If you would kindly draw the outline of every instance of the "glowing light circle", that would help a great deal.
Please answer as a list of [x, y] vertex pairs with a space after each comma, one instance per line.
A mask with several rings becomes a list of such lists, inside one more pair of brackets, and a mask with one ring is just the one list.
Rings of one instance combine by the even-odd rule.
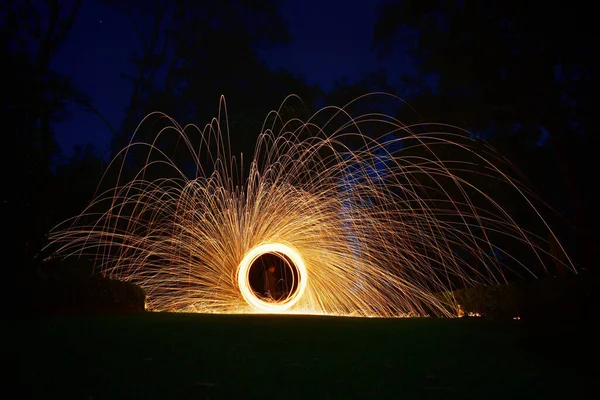
[[[237, 278], [240, 291], [245, 301], [259, 311], [276, 313], [286, 311], [298, 302], [304, 293], [307, 285], [308, 276], [306, 267], [303, 259], [299, 252], [292, 248], [282, 243], [268, 243], [253, 248], [243, 258], [238, 267]], [[283, 255], [288, 257], [292, 262], [298, 273], [298, 284], [296, 290], [289, 295], [286, 300], [275, 302], [268, 302], [259, 298], [250, 287], [249, 278], [250, 268], [256, 259], [265, 254]]]

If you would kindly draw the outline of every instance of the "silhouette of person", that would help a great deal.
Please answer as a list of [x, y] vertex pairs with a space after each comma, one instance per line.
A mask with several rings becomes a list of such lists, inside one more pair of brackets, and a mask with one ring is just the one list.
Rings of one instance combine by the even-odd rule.
[[266, 295], [271, 297], [271, 298], [276, 300], [278, 299], [277, 292], [277, 281], [276, 270], [275, 266], [271, 265], [267, 270], [264, 277], [265, 280], [264, 284]]

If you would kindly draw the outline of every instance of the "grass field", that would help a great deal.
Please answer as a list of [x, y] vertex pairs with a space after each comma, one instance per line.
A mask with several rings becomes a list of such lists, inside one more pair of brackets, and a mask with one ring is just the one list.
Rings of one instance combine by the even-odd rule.
[[341, 399], [351, 398], [436, 399], [522, 399], [590, 398], [595, 388], [597, 362], [585, 362], [590, 356], [590, 339], [597, 340], [594, 332], [565, 323], [533, 328], [520, 321], [495, 322], [483, 319], [362, 319], [302, 316], [256, 316], [147, 313], [135, 315], [51, 318], [17, 322], [16, 336], [8, 341], [8, 354], [17, 372], [15, 398], [64, 398], [97, 399], [135, 398], [149, 399], [206, 398], [247, 399], [298, 398]]

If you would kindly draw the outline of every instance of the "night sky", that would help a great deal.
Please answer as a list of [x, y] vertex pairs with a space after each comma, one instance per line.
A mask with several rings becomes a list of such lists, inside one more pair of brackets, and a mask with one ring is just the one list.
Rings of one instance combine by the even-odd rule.
[[[406, 53], [398, 51], [383, 63], [371, 49], [372, 34], [380, 1], [314, 0], [298, 1], [288, 0], [282, 4], [281, 13], [287, 22], [292, 38], [290, 45], [277, 47], [259, 54], [271, 69], [283, 68], [303, 76], [309, 84], [316, 84], [326, 92], [331, 90], [335, 81], [345, 77], [350, 81], [358, 80], [362, 74], [382, 68], [395, 70], [393, 76], [401, 76], [399, 72], [411, 70], [412, 64]], [[113, 126], [119, 126], [125, 115], [124, 111], [131, 94], [131, 84], [119, 74], [129, 72], [133, 66], [126, 61], [140, 44], [127, 18], [105, 5], [92, 0], [83, 3], [72, 29], [58, 56], [54, 60], [53, 68], [72, 77], [73, 82], [93, 99], [94, 104]], [[67, 118], [56, 127], [56, 138], [65, 157], [72, 154], [74, 146], [92, 144], [98, 154], [107, 156], [111, 132], [98, 117], [73, 105]], [[208, 121], [193, 121], [199, 125]], [[214, 99], [216, 108], [219, 99]], [[276, 109], [278, 103], [271, 106]]]

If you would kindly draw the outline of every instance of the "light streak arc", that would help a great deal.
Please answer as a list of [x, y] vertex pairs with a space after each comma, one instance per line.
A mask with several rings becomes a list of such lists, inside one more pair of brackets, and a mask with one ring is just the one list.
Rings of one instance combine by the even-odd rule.
[[[545, 270], [547, 262], [557, 262], [576, 272], [575, 266], [565, 253], [560, 259], [548, 252], [545, 237], [521, 227], [512, 214], [488, 194], [488, 185], [501, 185], [518, 196], [549, 237], [557, 238], [533, 203], [536, 194], [511, 175], [520, 173], [488, 144], [472, 139], [459, 129], [445, 125], [406, 125], [384, 113], [369, 113], [353, 117], [346, 107], [325, 107], [305, 121], [298, 118], [282, 119], [283, 106], [295, 98], [291, 97], [265, 119], [247, 178], [239, 161], [231, 153], [226, 107], [222, 97], [218, 116], [202, 129], [192, 125], [182, 127], [165, 115], [154, 112], [141, 122], [129, 145], [114, 157], [103, 177], [104, 184], [112, 179], [109, 171], [117, 170], [116, 182], [97, 194], [85, 211], [51, 231], [50, 242], [59, 257], [93, 256], [101, 273], [137, 283], [146, 290], [150, 309], [210, 312], [290, 312], [363, 316], [454, 315], [458, 307], [451, 295], [439, 297], [454, 288], [503, 283], [507, 274], [539, 274], [513, 254], [513, 245], [523, 246]], [[298, 289], [282, 302], [266, 302], [253, 294], [247, 279], [250, 265], [262, 252], [283, 254], [290, 258], [299, 272]], [[142, 131], [152, 130], [150, 121], [164, 123], [150, 141], [139, 140]], [[161, 143], [170, 141], [180, 143], [178, 151], [171, 155]], [[136, 174], [127, 175], [126, 164], [141, 161]], [[187, 164], [176, 158], [183, 148], [188, 155]], [[446, 151], [457, 155], [443, 158]]]

